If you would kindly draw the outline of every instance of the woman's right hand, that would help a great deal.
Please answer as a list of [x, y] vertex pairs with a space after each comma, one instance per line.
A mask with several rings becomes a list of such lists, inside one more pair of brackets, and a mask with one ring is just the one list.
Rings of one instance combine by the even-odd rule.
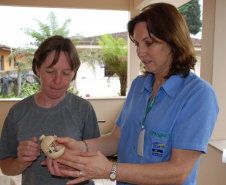
[[[80, 155], [80, 152], [83, 151], [83, 147], [84, 143], [83, 142], [79, 142], [71, 138], [67, 137], [63, 138], [64, 137], [60, 138], [58, 137], [56, 141], [58, 143], [56, 144], [64, 145], [65, 147], [64, 155], [71, 155], [76, 156]], [[42, 161], [41, 165], [47, 165], [48, 167], [48, 169], [51, 175], [64, 177], [66, 176], [59, 171], [61, 170], [69, 170], [73, 171], [76, 169], [60, 164], [54, 160], [50, 159], [52, 158], [46, 157], [48, 158], [44, 161]]]
[[80, 152], [84, 152], [86, 150], [85, 148], [85, 144], [82, 142], [77, 141], [71, 138], [67, 137], [61, 138], [63, 137], [58, 137], [56, 141], [58, 141], [56, 142], [65, 146], [65, 150], [64, 155], [80, 155]]
[[40, 146], [37, 142], [37, 138], [35, 137], [34, 137], [30, 140], [22, 141], [20, 142], [18, 147], [17, 148], [18, 161], [19, 161], [21, 167], [25, 167], [25, 168], [31, 165], [32, 165], [33, 161], [37, 159], [40, 155], [40, 151], [41, 147]]

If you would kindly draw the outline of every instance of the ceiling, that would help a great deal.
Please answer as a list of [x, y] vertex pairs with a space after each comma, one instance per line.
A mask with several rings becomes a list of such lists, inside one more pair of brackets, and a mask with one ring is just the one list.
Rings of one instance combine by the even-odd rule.
[[141, 9], [146, 6], [146, 5], [160, 2], [164, 2], [172, 4], [176, 7], [178, 8], [179, 7], [185, 4], [190, 1], [192, 0], [133, 0], [134, 2], [134, 6], [135, 8], [140, 10]]
[[25, 0], [0, 0], [0, 6], [20, 6], [41, 7], [62, 8], [68, 8], [89, 9], [93, 9], [114, 10], [121, 10], [130, 11], [134, 9], [139, 10], [146, 6], [147, 5], [153, 3], [162, 2], [166, 2], [172, 4], [177, 7], [179, 7], [184, 4], [190, 1], [191, 0], [63, 0], [65, 1], [59, 0], [47, 0], [49, 1], [41, 0], [37, 1]]

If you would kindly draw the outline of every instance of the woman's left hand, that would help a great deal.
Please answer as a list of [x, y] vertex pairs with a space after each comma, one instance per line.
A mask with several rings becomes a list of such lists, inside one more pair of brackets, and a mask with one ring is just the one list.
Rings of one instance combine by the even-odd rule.
[[96, 152], [81, 152], [79, 156], [64, 155], [59, 161], [59, 163], [69, 167], [73, 168], [73, 170], [65, 169], [61, 169], [60, 172], [66, 176], [75, 177], [77, 178], [73, 180], [68, 182], [67, 184], [76, 184], [87, 180], [94, 179], [105, 179], [109, 178], [109, 175], [111, 171], [112, 166], [112, 162], [109, 161], [103, 154], [98, 151], [94, 151]]
[[47, 157], [46, 161], [44, 161], [40, 164], [44, 165], [47, 165], [48, 169], [48, 171], [49, 171], [51, 175], [56, 176], [65, 177], [67, 176], [63, 174], [59, 171], [62, 170], [67, 170], [74, 171], [75, 169], [68, 166], [64, 166], [66, 165], [61, 164], [47, 156]]

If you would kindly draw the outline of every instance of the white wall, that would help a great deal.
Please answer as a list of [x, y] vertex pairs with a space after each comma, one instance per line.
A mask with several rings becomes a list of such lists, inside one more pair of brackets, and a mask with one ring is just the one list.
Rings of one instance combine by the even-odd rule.
[[88, 63], [82, 63], [79, 69], [76, 80], [77, 82], [77, 89], [82, 97], [119, 97], [118, 93], [120, 93], [120, 82], [118, 77], [113, 77], [107, 78], [109, 77], [104, 77], [104, 68], [98, 65], [96, 65], [96, 69], [95, 74], [91, 69], [87, 64]]
[[213, 76], [212, 85], [216, 92], [220, 108], [220, 111], [217, 123], [213, 137], [213, 139], [226, 139], [226, 97], [225, 99], [226, 93], [226, 85], [224, 77], [225, 77], [226, 71], [226, 46], [225, 48], [226, 40], [226, 20], [225, 22], [226, 14], [226, 10], [225, 12], [226, 5], [226, 1], [224, 0], [218, 0], [216, 1], [215, 22], [214, 44], [213, 67]]
[[226, 61], [225, 63], [226, 55], [226, 46], [225, 48], [226, 38], [225, 34], [226, 32], [226, 20], [225, 22], [226, 13], [225, 9], [226, 5], [226, 0], [203, 0], [203, 21], [202, 48], [201, 73], [201, 77], [209, 82], [213, 87], [216, 93], [220, 109], [218, 118], [211, 140], [217, 140], [226, 139], [226, 97], [225, 99], [226, 91], [226, 84], [224, 81], [224, 77], [226, 73]]

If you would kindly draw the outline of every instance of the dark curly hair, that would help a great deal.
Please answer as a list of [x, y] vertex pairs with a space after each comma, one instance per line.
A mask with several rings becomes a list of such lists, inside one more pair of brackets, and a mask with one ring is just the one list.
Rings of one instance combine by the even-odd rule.
[[37, 75], [36, 71], [36, 67], [38, 68], [42, 67], [41, 66], [44, 62], [46, 58], [49, 54], [50, 52], [55, 51], [55, 55], [53, 60], [49, 67], [51, 67], [55, 65], [58, 61], [60, 56], [60, 52], [62, 51], [66, 53], [65, 57], [66, 56], [72, 71], [76, 72], [75, 73], [74, 77], [71, 79], [73, 80], [75, 79], [77, 72], [81, 63], [76, 49], [73, 43], [69, 38], [64, 38], [63, 36], [55, 35], [57, 36], [53, 36], [43, 41], [36, 51], [34, 55], [33, 61], [32, 64], [32, 69], [35, 75]]
[[[177, 9], [172, 5], [165, 3], [157, 3], [149, 5], [142, 9], [141, 13], [133, 18], [128, 22], [127, 27], [130, 39], [134, 42], [133, 38], [134, 30], [135, 25], [140, 22], [145, 22], [147, 25], [147, 29], [149, 33], [150, 38], [152, 38], [154, 42], [157, 42], [153, 35], [161, 40], [166, 42], [171, 48], [172, 59], [172, 63], [168, 75], [164, 78], [168, 79], [172, 75], [181, 74], [183, 78], [189, 76], [190, 69], [194, 69], [194, 66], [196, 62], [195, 52], [189, 32], [187, 25], [183, 17]], [[149, 72], [145, 70], [144, 75], [146, 76]]]

